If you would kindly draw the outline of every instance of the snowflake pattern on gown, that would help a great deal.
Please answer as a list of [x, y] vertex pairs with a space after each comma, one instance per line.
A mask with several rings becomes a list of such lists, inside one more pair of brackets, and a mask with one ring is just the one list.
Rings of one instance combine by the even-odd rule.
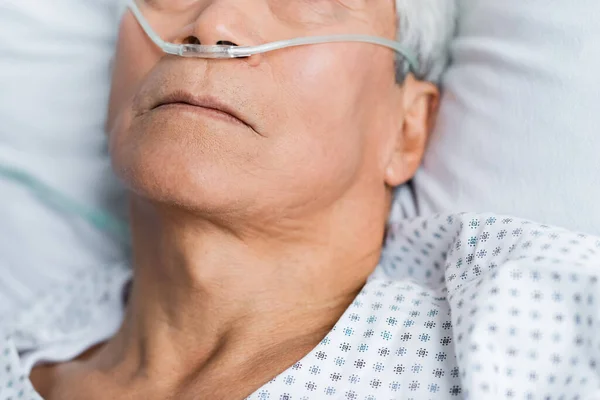
[[[408, 220], [391, 225], [381, 262], [357, 297], [328, 334], [311, 352], [250, 395], [247, 400], [300, 400], [323, 399], [374, 400], [467, 399], [600, 399], [600, 372], [597, 365], [600, 355], [600, 317], [598, 277], [600, 273], [600, 239], [522, 220], [490, 214], [454, 214]], [[0, 355], [0, 400], [17, 399], [40, 400], [27, 377], [32, 366], [41, 360], [62, 361], [76, 356], [94, 344], [113, 335], [123, 318], [122, 292], [130, 278], [129, 268], [114, 266], [78, 277], [67, 287], [51, 291], [26, 310], [17, 310], [3, 318], [4, 343]]]

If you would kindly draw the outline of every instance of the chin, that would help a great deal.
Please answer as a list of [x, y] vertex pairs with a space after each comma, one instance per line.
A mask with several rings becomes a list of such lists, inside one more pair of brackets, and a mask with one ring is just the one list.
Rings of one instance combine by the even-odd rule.
[[116, 133], [111, 139], [111, 150], [113, 167], [116, 173], [130, 190], [139, 196], [150, 201], [197, 211], [216, 212], [226, 212], [235, 206], [244, 203], [241, 193], [254, 198], [252, 187], [256, 187], [243, 172], [242, 162], [251, 163], [254, 155], [252, 140], [245, 132], [240, 132], [220, 121], [199, 124], [186, 123], [180, 119], [176, 121], [163, 120], [158, 122], [155, 117], [133, 121], [129, 129]]

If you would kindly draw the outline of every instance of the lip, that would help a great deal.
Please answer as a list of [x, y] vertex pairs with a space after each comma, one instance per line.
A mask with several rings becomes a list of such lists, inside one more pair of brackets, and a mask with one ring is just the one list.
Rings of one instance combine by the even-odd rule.
[[209, 110], [215, 111], [226, 115], [236, 120], [240, 123], [254, 130], [255, 130], [240, 114], [239, 112], [232, 107], [211, 96], [197, 96], [185, 91], [174, 91], [159, 99], [151, 108], [152, 111], [162, 106], [175, 105], [179, 104], [203, 108]]

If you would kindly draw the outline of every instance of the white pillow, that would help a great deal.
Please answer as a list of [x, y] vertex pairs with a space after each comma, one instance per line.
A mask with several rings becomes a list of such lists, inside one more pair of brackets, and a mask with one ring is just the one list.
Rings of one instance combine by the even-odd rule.
[[[106, 146], [104, 127], [109, 87], [110, 65], [117, 29], [115, 21], [116, 0], [6, 0], [0, 3], [0, 166], [16, 167], [55, 188], [82, 204], [115, 210], [121, 193], [111, 171]], [[75, 270], [118, 260], [123, 257], [122, 244], [113, 237], [99, 231], [77, 218], [70, 217], [48, 206], [24, 187], [0, 176], [0, 311], [17, 302], [25, 302], [52, 283], [72, 275]]]
[[596, 0], [462, 0], [459, 34], [452, 48], [453, 63], [444, 80], [445, 91], [440, 116], [422, 168], [414, 180], [419, 212], [423, 215], [449, 210], [472, 211], [490, 211], [522, 217], [600, 235], [600, 2]]

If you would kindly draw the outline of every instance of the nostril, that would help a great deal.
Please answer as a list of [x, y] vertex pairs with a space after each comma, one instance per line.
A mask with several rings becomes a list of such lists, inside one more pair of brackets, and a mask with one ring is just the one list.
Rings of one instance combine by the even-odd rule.
[[215, 44], [219, 45], [228, 46], [238, 46], [238, 45], [230, 41], [219, 41]]
[[182, 42], [183, 44], [194, 45], [200, 45], [201, 43], [199, 39], [197, 37], [193, 36], [187, 36]]

